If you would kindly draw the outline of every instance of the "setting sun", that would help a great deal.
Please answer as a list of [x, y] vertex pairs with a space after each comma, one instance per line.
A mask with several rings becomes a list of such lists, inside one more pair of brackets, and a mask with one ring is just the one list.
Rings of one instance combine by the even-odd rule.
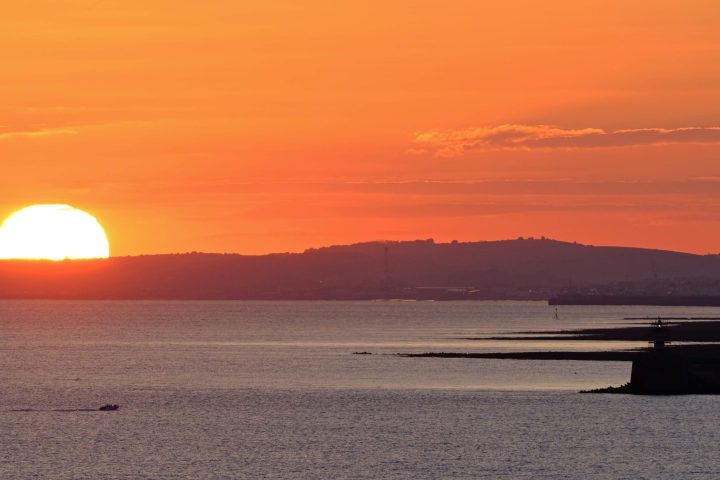
[[42, 259], [51, 260], [105, 258], [109, 257], [109, 244], [103, 228], [92, 215], [68, 205], [36, 205], [24, 208], [14, 213], [5, 220], [0, 228], [0, 259]]

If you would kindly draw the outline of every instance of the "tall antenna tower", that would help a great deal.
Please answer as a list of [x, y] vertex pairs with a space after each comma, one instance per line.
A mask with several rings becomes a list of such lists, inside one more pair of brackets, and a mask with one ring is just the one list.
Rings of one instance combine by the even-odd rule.
[[390, 274], [390, 258], [389, 245], [385, 244], [383, 251], [383, 277], [381, 282], [381, 286], [382, 292], [384, 297], [389, 297], [392, 289], [393, 283], [392, 278]]

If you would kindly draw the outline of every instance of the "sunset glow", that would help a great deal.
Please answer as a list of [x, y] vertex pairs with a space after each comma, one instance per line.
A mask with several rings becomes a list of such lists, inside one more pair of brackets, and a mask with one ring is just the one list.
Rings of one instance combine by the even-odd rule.
[[0, 259], [37, 259], [50, 260], [104, 258], [109, 257], [109, 245], [103, 229], [96, 219], [87, 213], [66, 205], [34, 205], [16, 212], [6, 219], [0, 228]]
[[685, 2], [406, 0], [348, 0], [155, 1], [31, 0], [5, 3], [0, 21], [0, 51], [5, 66], [0, 73], [0, 163], [0, 216], [40, 198], [82, 205], [102, 216], [116, 255], [194, 251], [264, 253], [381, 239], [492, 240], [534, 235], [584, 243], [655, 247], [702, 253], [717, 253], [720, 234], [720, 4], [715, 0]]

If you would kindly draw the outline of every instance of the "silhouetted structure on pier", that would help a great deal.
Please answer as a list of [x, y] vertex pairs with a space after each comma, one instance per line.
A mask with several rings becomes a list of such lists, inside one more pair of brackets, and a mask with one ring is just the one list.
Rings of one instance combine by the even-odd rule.
[[651, 324], [650, 333], [650, 339], [651, 347], [648, 352], [633, 360], [629, 392], [636, 394], [669, 395], [676, 394], [720, 394], [720, 362], [715, 358], [704, 357], [699, 355], [680, 354], [669, 347], [669, 327], [659, 319]]

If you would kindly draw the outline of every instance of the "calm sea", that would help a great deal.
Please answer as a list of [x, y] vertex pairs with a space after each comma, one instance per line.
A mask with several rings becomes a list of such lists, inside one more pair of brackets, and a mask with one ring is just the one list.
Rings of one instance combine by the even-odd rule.
[[[324, 479], [555, 478], [576, 479], [720, 479], [720, 396], [645, 397], [577, 394], [578, 389], [622, 384], [629, 379], [630, 367], [627, 363], [399, 358], [386, 353], [436, 351], [490, 351], [609, 348], [619, 344], [546, 344], [465, 340], [470, 337], [528, 331], [614, 325], [631, 316], [720, 316], [720, 309], [637, 307], [560, 307], [557, 320], [553, 308], [539, 302], [0, 302], [0, 479], [230, 479], [235, 478]], [[86, 411], [107, 403], [121, 404], [119, 412]], [[375, 355], [352, 355], [356, 351], [369, 351]]]

